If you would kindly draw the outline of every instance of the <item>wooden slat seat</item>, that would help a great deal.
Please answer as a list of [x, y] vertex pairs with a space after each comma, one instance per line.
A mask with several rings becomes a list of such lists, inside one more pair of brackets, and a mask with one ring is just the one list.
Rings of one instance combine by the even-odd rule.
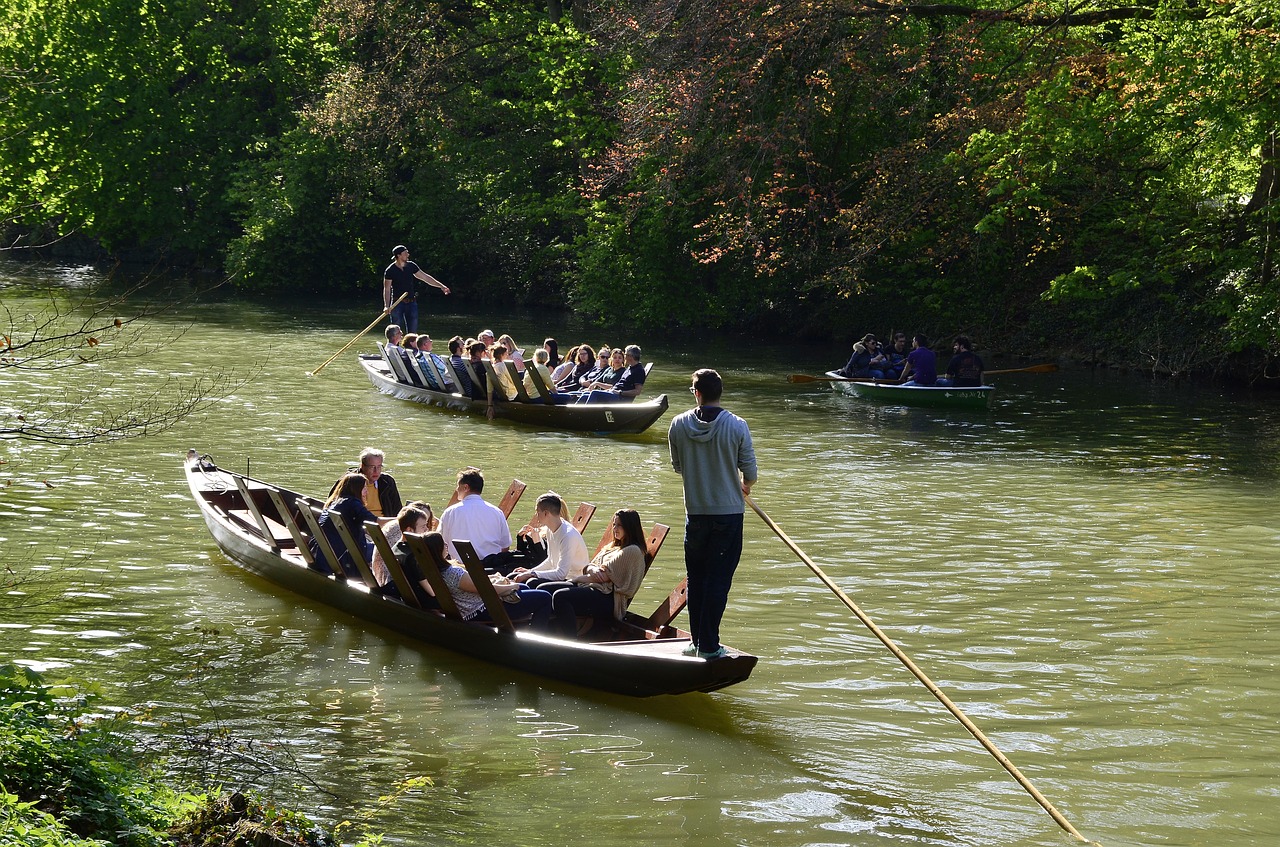
[[345, 546], [363, 581], [370, 590], [376, 592], [378, 588], [378, 584], [374, 576], [370, 565], [363, 552], [363, 547], [352, 534], [343, 519], [335, 514], [331, 522]]
[[526, 364], [526, 371], [529, 375], [530, 382], [534, 385], [535, 392], [545, 404], [552, 404], [551, 392], [550, 388], [543, 379], [541, 373], [535, 365], [531, 364]]
[[307, 565], [314, 563], [307, 541], [297, 524], [294, 514], [285, 501], [279, 489], [272, 487], [268, 489], [268, 495], [274, 506], [281, 522], [292, 537], [296, 548]]
[[523, 383], [523, 377], [519, 372], [514, 362], [509, 361], [505, 361], [501, 363], [510, 377], [517, 392], [517, 400], [527, 403], [532, 401], [526, 390]]
[[299, 501], [299, 514], [304, 520], [312, 539], [316, 542], [324, 558], [333, 565], [332, 575], [339, 581], [346, 581], [346, 574], [338, 563], [338, 554], [331, 545], [326, 534], [318, 523], [318, 516], [323, 510], [318, 504]]
[[514, 479], [498, 504], [498, 508], [502, 511], [505, 517], [509, 518], [527, 487], [526, 484], [518, 479]]
[[[295, 541], [285, 526], [277, 521], [263, 516], [263, 520], [270, 534], [267, 539], [271, 544], [273, 549], [277, 552], [284, 548], [295, 548]], [[243, 527], [260, 535], [262, 534], [262, 529], [258, 524], [250, 510], [232, 509], [227, 511], [230, 519]]]
[[364, 527], [382, 558], [402, 601], [416, 608], [422, 608], [414, 588], [401, 567], [393, 549], [378, 523], [374, 521], [365, 521]]
[[491, 620], [500, 631], [511, 633], [515, 631], [515, 627], [507, 611], [506, 606], [497, 593], [480, 559], [470, 541], [459, 539], [452, 541], [476, 589], [476, 593], [481, 597]]
[[683, 611], [687, 604], [687, 578], [681, 580], [679, 584], [646, 620], [646, 629], [660, 635], [665, 628]]
[[413, 384], [405, 370], [404, 363], [396, 350], [390, 345], [385, 345], [381, 342], [376, 342], [380, 354], [387, 365], [392, 375], [397, 381], [408, 384]]
[[435, 597], [446, 617], [459, 621], [463, 619], [441, 572], [442, 563], [426, 544], [423, 536], [412, 533], [405, 533], [403, 537], [417, 561], [421, 573], [431, 587]]
[[579, 506], [570, 521], [571, 525], [581, 534], [585, 531], [597, 508], [594, 504], [583, 502]]

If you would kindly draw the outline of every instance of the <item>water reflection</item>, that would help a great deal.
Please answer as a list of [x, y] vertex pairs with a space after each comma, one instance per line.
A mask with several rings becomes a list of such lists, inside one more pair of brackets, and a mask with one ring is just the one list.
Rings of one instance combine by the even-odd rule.
[[[241, 765], [250, 782], [273, 778], [248, 757], [298, 763], [278, 781], [332, 824], [365, 811], [392, 842], [560, 844], [584, 836], [594, 844], [1063, 844], [1055, 826], [794, 557], [752, 519], [725, 639], [763, 657], [751, 682], [718, 694], [639, 701], [597, 694], [478, 664], [305, 603], [229, 565], [209, 539], [183, 486], [178, 464], [189, 445], [289, 487], [318, 494], [370, 442], [384, 448], [402, 491], [443, 505], [459, 464], [480, 464], [501, 487], [511, 477], [610, 509], [625, 505], [677, 527], [636, 603], [651, 607], [680, 576], [680, 487], [665, 458], [664, 426], [635, 438], [592, 439], [434, 411], [378, 395], [350, 362], [305, 376], [370, 319], [347, 304], [205, 302], [157, 323], [184, 336], [181, 344], [119, 376], [119, 390], [148, 387], [159, 376], [229, 368], [258, 375], [206, 417], [160, 437], [83, 452], [5, 443], [0, 532], [5, 557], [34, 571], [30, 602], [2, 608], [0, 651], [30, 666], [103, 679], [118, 703], [149, 705], [154, 733], [178, 727], [253, 742]], [[821, 373], [831, 363], [782, 343], [630, 339], [563, 321], [552, 330], [562, 343], [641, 340], [655, 366], [650, 388], [685, 402], [689, 370], [709, 362], [727, 376], [726, 404], [751, 421], [763, 470], [756, 500], [930, 673], [1079, 827], [1105, 843], [1196, 843], [1207, 829], [1219, 844], [1262, 844], [1274, 835], [1276, 729], [1280, 527], [1270, 506], [1280, 436], [1273, 398], [1089, 372], [1003, 376], [991, 410], [964, 414], [878, 405], [783, 380], [788, 372]], [[440, 313], [427, 319], [435, 337], [493, 322], [530, 344], [552, 325], [540, 320]], [[0, 371], [0, 396], [57, 389]], [[432, 783], [382, 811], [376, 800], [417, 775]]]

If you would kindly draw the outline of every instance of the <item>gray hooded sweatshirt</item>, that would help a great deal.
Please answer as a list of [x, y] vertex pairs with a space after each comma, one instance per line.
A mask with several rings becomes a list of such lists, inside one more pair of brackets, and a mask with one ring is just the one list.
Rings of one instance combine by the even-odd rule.
[[686, 510], [688, 515], [713, 515], [742, 514], [745, 505], [741, 485], [742, 478], [753, 483], [757, 478], [757, 466], [750, 431], [745, 421], [735, 415], [717, 407], [703, 406], [703, 410], [720, 409], [714, 420], [708, 422], [698, 419], [696, 409], [678, 415], [671, 423], [668, 436], [672, 466], [682, 477]]

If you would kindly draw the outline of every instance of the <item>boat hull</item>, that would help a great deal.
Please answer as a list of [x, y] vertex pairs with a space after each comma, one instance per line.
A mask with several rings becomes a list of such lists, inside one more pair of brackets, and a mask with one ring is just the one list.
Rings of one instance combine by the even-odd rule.
[[[494, 417], [510, 420], [545, 429], [602, 434], [641, 433], [657, 421], [668, 410], [668, 399], [665, 394], [648, 401], [629, 403], [553, 405], [543, 403], [499, 402], [493, 404]], [[396, 379], [379, 355], [360, 355], [360, 363], [369, 379], [380, 392], [404, 400], [485, 416], [490, 405], [485, 401], [471, 399], [462, 395], [442, 392], [403, 383]]]
[[[709, 661], [681, 655], [682, 648], [689, 643], [688, 634], [670, 627], [644, 638], [643, 619], [631, 614], [622, 636], [634, 631], [643, 637], [619, 641], [588, 642], [524, 631], [504, 632], [487, 623], [455, 620], [368, 591], [362, 586], [309, 570], [301, 561], [286, 557], [261, 535], [229, 519], [228, 511], [245, 507], [234, 481], [238, 475], [246, 484], [259, 508], [275, 514], [264, 493], [268, 486], [259, 480], [219, 469], [207, 458], [186, 461], [188, 485], [216, 545], [239, 567], [274, 584], [316, 602], [423, 643], [440, 646], [471, 657], [540, 676], [603, 691], [639, 697], [715, 690], [747, 680], [758, 658], [734, 650], [725, 658]], [[288, 504], [293, 504], [298, 494], [277, 488]]]
[[833, 371], [826, 374], [836, 380], [831, 383], [836, 391], [883, 403], [935, 408], [983, 409], [987, 407], [995, 390], [994, 386], [956, 387], [899, 385], [888, 383], [862, 382], [841, 380], [840, 375]]

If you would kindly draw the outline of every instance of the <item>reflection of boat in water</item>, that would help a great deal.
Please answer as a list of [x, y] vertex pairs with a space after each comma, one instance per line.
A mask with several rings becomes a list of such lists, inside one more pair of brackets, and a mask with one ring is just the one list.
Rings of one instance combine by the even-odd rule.
[[[668, 409], [668, 399], [664, 394], [650, 400], [627, 403], [555, 404], [530, 400], [505, 401], [493, 403], [494, 416], [557, 431], [562, 430], [605, 434], [642, 432], [659, 419]], [[474, 400], [461, 394], [434, 390], [401, 378], [393, 371], [387, 359], [380, 355], [360, 355], [360, 362], [367, 375], [380, 392], [400, 399], [465, 411], [485, 417], [489, 405], [485, 400]], [[515, 384], [523, 394], [525, 388], [517, 377]]]
[[888, 382], [849, 380], [834, 371], [828, 371], [825, 376], [832, 378], [834, 390], [885, 403], [940, 408], [982, 409], [987, 406], [994, 391], [994, 386], [957, 387], [945, 386], [926, 386], [904, 385]]
[[[711, 660], [684, 656], [681, 651], [690, 643], [689, 634], [669, 625], [684, 606], [683, 582], [648, 619], [628, 611], [624, 621], [596, 627], [574, 639], [538, 634], [511, 622], [496, 595], [485, 600], [495, 622], [465, 621], [452, 612], [420, 608], [415, 599], [406, 602], [371, 590], [376, 584], [361, 555], [363, 581], [341, 579], [308, 568], [307, 539], [315, 534], [311, 507], [320, 505], [299, 494], [250, 477], [218, 468], [210, 459], [189, 452], [185, 467], [187, 482], [217, 546], [240, 567], [303, 596], [417, 640], [519, 670], [596, 689], [635, 696], [712, 691], [747, 680], [757, 662], [757, 657], [730, 649], [727, 657]], [[398, 585], [405, 579], [393, 557], [387, 564]], [[482, 574], [476, 580], [477, 586], [488, 585]], [[413, 597], [405, 581], [402, 596]]]

